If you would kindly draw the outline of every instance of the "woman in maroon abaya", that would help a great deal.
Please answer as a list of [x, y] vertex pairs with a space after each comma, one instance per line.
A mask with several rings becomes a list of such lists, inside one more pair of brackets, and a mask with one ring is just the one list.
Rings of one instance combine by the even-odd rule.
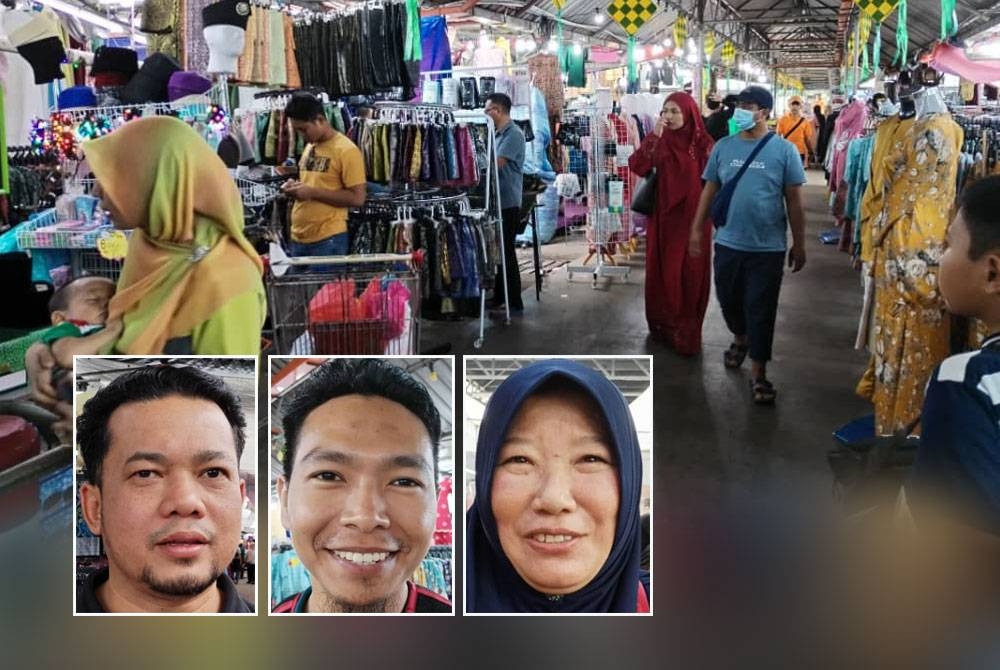
[[[666, 98], [654, 131], [646, 137], [629, 161], [630, 170], [643, 177], [656, 168], [657, 190], [655, 208], [648, 227], [645, 292], [646, 316], [652, 338], [671, 345], [679, 354], [694, 355], [700, 352], [702, 324], [709, 300], [711, 269], [709, 253], [692, 258], [688, 254], [689, 226], [694, 217], [702, 189], [701, 176], [714, 142], [706, 131], [698, 105], [690, 95], [678, 91]], [[702, 249], [710, 249], [712, 225], [706, 220]]]

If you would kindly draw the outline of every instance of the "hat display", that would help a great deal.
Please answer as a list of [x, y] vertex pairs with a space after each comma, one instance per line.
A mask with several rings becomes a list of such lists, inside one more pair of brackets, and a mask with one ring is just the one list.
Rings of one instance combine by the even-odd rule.
[[152, 34], [168, 34], [174, 31], [174, 0], [144, 0], [142, 7], [140, 28], [141, 32]]
[[202, 15], [204, 27], [208, 27], [216, 25], [231, 25], [245, 30], [249, 20], [251, 12], [250, 4], [245, 0], [220, 0], [222, 1], [208, 5], [202, 9]]
[[95, 88], [120, 87], [124, 87], [132, 76], [119, 72], [104, 72], [93, 75], [94, 83]]
[[122, 98], [126, 104], [139, 104], [151, 102], [168, 102], [168, 86], [171, 76], [176, 72], [180, 71], [181, 67], [175, 59], [163, 53], [158, 52], [150, 55], [144, 62], [141, 68], [124, 88]]
[[102, 46], [95, 51], [93, 65], [90, 73], [94, 75], [112, 73], [119, 73], [130, 77], [138, 71], [138, 56], [134, 50], [126, 48]]
[[748, 86], [739, 93], [738, 97], [739, 103], [750, 103], [755, 104], [762, 109], [773, 109], [773, 95], [766, 89], [759, 86]]
[[66, 59], [66, 54], [61, 40], [57, 37], [49, 37], [39, 40], [21, 44], [15, 46], [18, 52], [30, 65], [34, 74], [34, 83], [41, 85], [64, 77], [61, 66]]
[[197, 95], [207, 92], [212, 86], [212, 81], [204, 76], [194, 72], [184, 71], [179, 71], [172, 74], [168, 82], [168, 98], [171, 103], [188, 95]]
[[69, 109], [80, 108], [93, 107], [97, 105], [97, 99], [94, 90], [87, 86], [74, 86], [61, 92], [58, 97], [58, 108], [60, 111]]

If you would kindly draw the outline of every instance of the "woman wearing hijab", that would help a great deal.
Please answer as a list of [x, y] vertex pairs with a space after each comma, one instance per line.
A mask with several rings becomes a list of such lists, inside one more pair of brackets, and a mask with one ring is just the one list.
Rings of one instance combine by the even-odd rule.
[[[657, 190], [655, 208], [648, 230], [645, 293], [646, 317], [652, 338], [665, 342], [682, 355], [694, 355], [700, 352], [702, 324], [709, 300], [711, 277], [711, 260], [706, 253], [694, 258], [688, 255], [688, 222], [694, 218], [702, 187], [701, 176], [714, 142], [707, 133], [697, 105], [692, 96], [679, 92], [671, 95], [665, 101], [654, 131], [646, 137], [629, 160], [630, 170], [643, 177], [656, 168]], [[709, 248], [711, 241], [711, 222], [705, 222], [702, 249]]]
[[601, 373], [569, 360], [546, 360], [518, 370], [499, 386], [489, 402], [480, 428], [476, 456], [476, 498], [467, 515], [466, 603], [469, 613], [644, 613], [650, 611], [649, 574], [640, 568], [642, 546], [640, 515], [642, 464], [636, 431], [626, 401], [618, 389]]
[[266, 310], [260, 258], [243, 234], [243, 210], [239, 192], [221, 160], [195, 131], [178, 119], [164, 116], [133, 120], [111, 134], [83, 145], [85, 156], [102, 190], [102, 203], [119, 229], [133, 229], [117, 290], [109, 306], [109, 319], [123, 318], [124, 330], [113, 350], [125, 354], [258, 354], [260, 347], [260, 333]]
[[[133, 120], [105, 137], [84, 144], [85, 156], [99, 184], [103, 207], [109, 211], [116, 228], [133, 230], [116, 292], [109, 305], [107, 323], [122, 322], [123, 331], [109, 353], [148, 355], [159, 354], [258, 354], [266, 307], [260, 258], [243, 234], [243, 211], [239, 192], [221, 160], [195, 131], [177, 118], [162, 116]], [[26, 361], [34, 399], [65, 416], [55, 427], [67, 428], [71, 410], [57, 400], [51, 373], [55, 362], [48, 346], [39, 344], [29, 350]]]

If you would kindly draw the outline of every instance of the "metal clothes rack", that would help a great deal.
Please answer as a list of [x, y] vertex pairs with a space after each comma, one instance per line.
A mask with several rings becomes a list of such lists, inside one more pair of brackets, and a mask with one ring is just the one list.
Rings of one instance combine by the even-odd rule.
[[[502, 272], [496, 281], [502, 280], [506, 294], [507, 279], [506, 251], [503, 244], [504, 234], [500, 198], [499, 169], [497, 158], [495, 135], [495, 126], [492, 119], [482, 111], [457, 110], [452, 113], [455, 120], [461, 122], [486, 125], [488, 130], [487, 149], [488, 157], [485, 196], [485, 211], [489, 216], [491, 212], [491, 203], [494, 207], [493, 218], [496, 223]], [[480, 300], [480, 329], [479, 336], [474, 342], [474, 348], [480, 349], [485, 339], [486, 301], [486, 291], [481, 289]], [[510, 325], [509, 295], [505, 304], [505, 325]]]
[[[601, 132], [607, 122], [606, 117], [609, 111], [594, 106], [584, 110], [589, 119], [591, 138], [591, 150], [588, 154], [588, 176], [587, 183], [588, 205], [588, 217], [594, 234], [593, 243], [595, 250], [580, 264], [566, 266], [570, 281], [574, 274], [592, 274], [592, 288], [597, 288], [597, 278], [602, 277], [620, 277], [627, 283], [629, 279], [631, 267], [616, 265], [613, 254], [608, 249], [613, 234], [612, 225], [613, 218], [622, 216], [621, 212], [611, 212], [610, 207], [608, 186], [610, 173], [607, 169], [607, 160], [616, 157], [607, 154], [606, 147], [611, 142], [606, 142]], [[592, 267], [587, 265], [591, 257], [597, 255], [597, 265]], [[622, 202], [622, 208], [627, 207], [628, 203]], [[622, 230], [622, 224], [619, 224], [618, 230]]]

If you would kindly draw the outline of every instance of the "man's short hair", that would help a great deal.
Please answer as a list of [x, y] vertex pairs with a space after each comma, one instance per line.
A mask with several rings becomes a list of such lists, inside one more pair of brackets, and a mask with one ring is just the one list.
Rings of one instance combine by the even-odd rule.
[[[66, 311], [69, 307], [79, 283], [85, 280], [100, 278], [95, 275], [87, 275], [72, 279], [54, 292], [49, 301], [48, 306], [49, 313], [51, 314], [57, 311]], [[113, 283], [111, 279], [106, 279], [106, 281]]]
[[494, 93], [487, 96], [486, 100], [497, 106], [502, 110], [504, 114], [510, 114], [512, 106], [512, 101], [510, 97], [503, 93]]
[[[112, 413], [124, 404], [155, 400], [173, 396], [207, 400], [214, 403], [221, 409], [232, 428], [238, 462], [242, 454], [246, 441], [245, 434], [246, 423], [238, 396], [220, 379], [195, 367], [176, 367], [172, 365], [153, 365], [129, 371], [119, 376], [84, 404], [83, 413], [77, 419], [77, 438], [84, 463], [84, 474], [90, 483], [100, 486], [103, 462], [107, 454], [110, 441], [108, 425]], [[178, 417], [178, 421], [183, 421], [185, 417]]]
[[960, 211], [967, 226], [970, 238], [969, 259], [974, 261], [991, 251], [1000, 249], [1000, 176], [993, 175], [974, 182], [964, 190], [960, 199]]
[[338, 359], [327, 362], [315, 369], [292, 393], [285, 401], [282, 420], [286, 449], [283, 464], [284, 476], [290, 480], [297, 446], [302, 427], [311, 412], [328, 401], [344, 396], [355, 395], [380, 397], [401, 405], [413, 414], [423, 423], [431, 440], [435, 481], [437, 474], [438, 447], [441, 434], [441, 422], [440, 415], [428, 391], [420, 381], [400, 367], [378, 359]]
[[306, 92], [297, 92], [291, 96], [284, 110], [287, 117], [293, 120], [305, 122], [309, 122], [313, 121], [319, 117], [326, 119], [322, 102], [317, 98], [311, 94]]

